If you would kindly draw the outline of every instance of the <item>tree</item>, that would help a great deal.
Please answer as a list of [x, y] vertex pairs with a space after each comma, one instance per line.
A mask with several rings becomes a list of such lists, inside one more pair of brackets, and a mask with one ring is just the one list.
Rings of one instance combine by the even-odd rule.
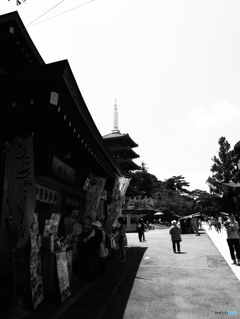
[[198, 190], [191, 191], [190, 196], [194, 199], [193, 212], [196, 212], [194, 213], [200, 212], [203, 214], [207, 215], [214, 216], [220, 212], [221, 211], [222, 203], [222, 198], [215, 194], [209, 194], [208, 192], [196, 189]]
[[141, 166], [141, 170], [135, 172], [135, 174], [138, 178], [133, 180], [133, 187], [143, 194], [154, 199], [154, 208], [163, 212], [166, 219], [175, 219], [181, 216], [189, 215], [195, 212], [200, 212], [209, 215], [216, 215], [220, 211], [222, 206], [221, 199], [217, 194], [210, 194], [205, 191], [198, 190], [190, 191], [187, 188], [189, 184], [182, 175], [177, 176], [173, 176], [163, 181], [158, 180], [156, 176], [149, 173], [146, 163], [142, 162]]
[[218, 157], [216, 156], [213, 157], [212, 160], [214, 162], [211, 168], [212, 176], [209, 176], [206, 182], [209, 186], [211, 194], [212, 193], [219, 194], [223, 194], [223, 190], [222, 183], [226, 182], [230, 182], [232, 178], [234, 170], [233, 155], [234, 155], [233, 151], [230, 150], [230, 145], [226, 139], [225, 137], [221, 137], [218, 142], [220, 146], [218, 153]]
[[146, 196], [151, 197], [152, 193], [154, 193], [158, 189], [161, 182], [159, 181], [155, 175], [149, 173], [147, 168], [146, 163], [142, 162], [141, 166], [141, 170], [140, 170], [134, 173], [138, 179], [138, 180], [133, 181], [133, 187], [138, 190], [144, 193]]
[[240, 164], [239, 166], [240, 162], [240, 141], [236, 143], [233, 150], [233, 162], [235, 170], [233, 177], [233, 180], [235, 183], [240, 182]]
[[157, 208], [163, 212], [164, 212], [165, 216], [169, 215], [169, 218], [175, 218], [178, 216], [183, 216], [192, 213], [193, 199], [188, 195], [189, 191], [183, 187], [189, 187], [189, 183], [185, 181], [185, 178], [181, 175], [178, 176], [174, 176], [160, 183], [159, 186], [160, 186], [157, 193], [152, 196], [159, 198], [158, 199], [158, 204]]
[[185, 178], [181, 175], [177, 176], [174, 176], [166, 180], [165, 181], [165, 185], [166, 189], [167, 189], [179, 192], [180, 194], [184, 193], [188, 193], [188, 189], [187, 191], [184, 187], [189, 187], [189, 183], [185, 181]]

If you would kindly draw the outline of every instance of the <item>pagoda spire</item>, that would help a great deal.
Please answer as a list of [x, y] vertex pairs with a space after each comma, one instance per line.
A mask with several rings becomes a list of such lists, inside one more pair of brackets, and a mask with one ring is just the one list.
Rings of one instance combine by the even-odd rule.
[[116, 98], [115, 101], [114, 107], [113, 120], [113, 128], [112, 132], [118, 132], [118, 133], [120, 132], [118, 126], [118, 108]]

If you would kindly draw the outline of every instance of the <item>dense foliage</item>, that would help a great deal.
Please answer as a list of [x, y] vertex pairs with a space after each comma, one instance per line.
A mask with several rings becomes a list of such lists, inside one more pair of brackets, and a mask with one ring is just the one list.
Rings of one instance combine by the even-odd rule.
[[234, 164], [234, 151], [230, 151], [230, 145], [226, 139], [225, 137], [221, 137], [218, 142], [219, 146], [218, 156], [219, 157], [215, 156], [212, 158], [213, 164], [211, 168], [212, 176], [208, 177], [207, 182], [209, 186], [211, 193], [220, 194], [224, 193], [223, 192], [223, 183], [227, 183], [231, 181], [234, 174], [236, 170], [235, 171]]
[[[219, 146], [218, 157], [214, 156], [212, 160], [213, 164], [211, 168], [212, 176], [208, 177], [207, 182], [209, 186], [211, 193], [220, 196], [220, 207], [222, 211], [229, 212], [238, 212], [240, 205], [240, 188], [233, 183], [240, 183], [240, 141], [236, 143], [233, 149], [231, 151], [231, 147], [225, 137], [221, 137], [218, 142]], [[231, 184], [231, 186], [228, 185]]]
[[210, 193], [198, 189], [191, 191], [188, 190], [189, 184], [182, 175], [177, 176], [173, 176], [163, 181], [158, 180], [156, 176], [149, 173], [146, 164], [142, 162], [141, 170], [135, 172], [137, 179], [132, 181], [135, 190], [137, 190], [142, 197], [147, 196], [154, 199], [154, 208], [164, 213], [164, 216], [183, 216], [194, 213], [199, 212], [205, 215], [217, 215], [220, 211], [229, 212], [238, 212], [240, 207], [240, 187], [229, 187], [224, 183], [236, 183], [240, 182], [240, 140], [231, 151], [231, 146], [225, 137], [221, 137], [218, 142], [219, 146], [218, 155], [212, 158], [213, 163], [210, 170], [212, 174], [208, 178], [206, 182], [209, 187]]
[[145, 163], [142, 163], [141, 170], [135, 172], [137, 179], [132, 179], [132, 184], [135, 190], [139, 191], [139, 195], [141, 193], [143, 198], [145, 196], [153, 198], [154, 202], [154, 209], [158, 210], [164, 213], [164, 217], [169, 216], [169, 218], [184, 216], [198, 212], [205, 214], [214, 214], [218, 212], [220, 208], [219, 205], [219, 197], [213, 194], [210, 194], [204, 191], [199, 190], [189, 191], [188, 188], [190, 185], [182, 175], [177, 176], [173, 176], [163, 181], [158, 180], [156, 176], [149, 173]]

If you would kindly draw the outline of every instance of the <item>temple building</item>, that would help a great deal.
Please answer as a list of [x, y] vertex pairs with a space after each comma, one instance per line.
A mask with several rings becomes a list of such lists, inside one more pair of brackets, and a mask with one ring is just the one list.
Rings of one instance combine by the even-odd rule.
[[[85, 277], [84, 264], [84, 249], [81, 243], [90, 231], [91, 221], [98, 220], [105, 225], [110, 215], [108, 209], [117, 176], [121, 176], [121, 172], [105, 143], [86, 105], [68, 61], [64, 60], [46, 64], [34, 44], [17, 12], [14, 12], [0, 16], [0, 38], [1, 42], [0, 59], [0, 141], [1, 145], [0, 168], [0, 248], [0, 312], [10, 309], [13, 304], [19, 306], [24, 304], [27, 309], [34, 309], [45, 299], [50, 299], [56, 291], [60, 303], [71, 295], [70, 283], [73, 275]], [[59, 285], [58, 275], [65, 267], [66, 285]]]
[[[149, 210], [152, 214], [152, 209], [145, 205], [140, 205], [139, 208], [136, 204], [143, 201], [146, 202], [146, 197], [143, 192], [137, 189], [134, 185], [133, 181], [143, 182], [139, 178], [134, 172], [141, 170], [141, 167], [134, 162], [134, 159], [139, 158], [139, 156], [133, 149], [139, 146], [133, 140], [129, 134], [124, 134], [120, 132], [118, 124], [118, 108], [115, 100], [113, 119], [113, 129], [111, 133], [103, 136], [103, 138], [107, 145], [113, 157], [118, 165], [120, 170], [123, 175], [132, 179], [128, 187], [125, 198], [125, 204], [123, 205], [122, 214], [126, 217], [127, 221], [127, 231], [131, 232], [136, 230], [136, 222], [141, 218], [149, 216]], [[132, 201], [136, 203], [132, 207], [131, 204]]]
[[[124, 134], [119, 131], [118, 122], [118, 108], [115, 100], [113, 119], [113, 124], [114, 128], [111, 133], [103, 136], [104, 141], [106, 142], [107, 146], [116, 162], [123, 175], [130, 178], [137, 178], [133, 172], [142, 168], [133, 161], [133, 160], [140, 157], [133, 149], [139, 146], [133, 140], [129, 134]], [[131, 182], [127, 191], [126, 196], [136, 196], [136, 194], [139, 194], [139, 191], [135, 190], [131, 186]]]

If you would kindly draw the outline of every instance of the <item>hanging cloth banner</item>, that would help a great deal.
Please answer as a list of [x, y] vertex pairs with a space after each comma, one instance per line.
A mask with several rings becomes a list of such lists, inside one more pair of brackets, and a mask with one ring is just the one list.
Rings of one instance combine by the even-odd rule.
[[[33, 149], [33, 136], [31, 135], [23, 139], [17, 138], [15, 142], [10, 144], [9, 148], [7, 170], [8, 168], [8, 201], [9, 203], [12, 221], [12, 227], [11, 231], [12, 239], [16, 249], [21, 247], [28, 242], [30, 227], [33, 220], [33, 215], [35, 211], [36, 203], [35, 183]], [[10, 216], [4, 220], [10, 225]]]
[[115, 182], [115, 184], [112, 197], [112, 201], [110, 205], [109, 212], [105, 228], [106, 232], [109, 233], [111, 229], [111, 227], [116, 219], [118, 217], [122, 215], [122, 210], [121, 210], [124, 198], [125, 195], [131, 179], [123, 177], [117, 176]]
[[4, 182], [3, 192], [2, 207], [1, 225], [0, 232], [0, 256], [1, 260], [0, 265], [0, 273], [2, 269], [8, 269], [13, 266], [12, 265], [12, 251], [14, 248], [12, 237], [11, 226], [11, 219], [12, 219], [10, 210], [9, 199], [8, 169], [8, 153], [6, 153], [5, 161]]
[[89, 189], [88, 187], [88, 192], [86, 197], [85, 216], [89, 216], [94, 220], [96, 220], [96, 217], [100, 201], [105, 184], [106, 180], [106, 178], [97, 177], [93, 177], [90, 182]]
[[34, 213], [34, 217], [30, 230], [31, 249], [30, 258], [30, 274], [31, 282], [32, 298], [34, 309], [39, 305], [44, 298], [43, 293], [42, 271], [41, 268], [41, 255], [40, 251], [41, 245], [41, 237], [39, 233], [38, 220], [38, 215]]

